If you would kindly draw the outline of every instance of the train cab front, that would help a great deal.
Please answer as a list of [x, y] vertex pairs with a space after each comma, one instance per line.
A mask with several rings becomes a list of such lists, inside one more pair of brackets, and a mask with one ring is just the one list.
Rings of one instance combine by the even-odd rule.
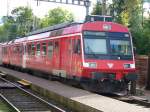
[[137, 76], [135, 72], [135, 64], [133, 51], [132, 44], [132, 40], [129, 33], [125, 32], [112, 32], [92, 31], [84, 31], [83, 34], [83, 50], [84, 54], [83, 58], [84, 58], [82, 75], [88, 79], [90, 79], [91, 85], [90, 85], [93, 90], [93, 91], [105, 93], [114, 93], [123, 91], [127, 91], [128, 85], [131, 81], [135, 81], [137, 78]]

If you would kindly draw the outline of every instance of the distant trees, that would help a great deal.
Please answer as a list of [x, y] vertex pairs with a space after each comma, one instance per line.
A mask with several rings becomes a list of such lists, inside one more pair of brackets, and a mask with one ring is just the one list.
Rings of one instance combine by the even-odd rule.
[[102, 4], [97, 3], [94, 7], [91, 14], [94, 15], [102, 15]]
[[1, 26], [0, 39], [2, 41], [14, 39], [14, 38], [23, 36], [27, 33], [31, 31], [33, 23], [33, 20], [34, 16], [32, 12], [32, 9], [31, 9], [27, 7], [20, 7], [16, 8], [11, 12], [12, 16], [4, 16], [2, 19], [4, 24]]
[[32, 11], [33, 10], [28, 7], [19, 7], [17, 8], [13, 10], [12, 10], [11, 14], [13, 15], [14, 21], [14, 25], [13, 23], [14, 27], [14, 28], [18, 28], [16, 30], [17, 36], [24, 36], [24, 35], [32, 30], [34, 16]]
[[55, 8], [49, 11], [47, 15], [41, 20], [41, 27], [51, 26], [57, 24], [65, 22], [70, 22], [74, 20], [73, 14], [66, 10], [59, 7], [57, 8]]
[[4, 41], [13, 39], [17, 37], [21, 37], [26, 35], [27, 33], [37, 29], [53, 25], [65, 22], [73, 21], [74, 19], [73, 14], [66, 10], [59, 7], [54, 9], [50, 10], [48, 14], [42, 19], [37, 18], [33, 13], [31, 8], [27, 7], [18, 7], [11, 11], [11, 16], [4, 16], [2, 19], [4, 24], [1, 26], [0, 27], [0, 41]]

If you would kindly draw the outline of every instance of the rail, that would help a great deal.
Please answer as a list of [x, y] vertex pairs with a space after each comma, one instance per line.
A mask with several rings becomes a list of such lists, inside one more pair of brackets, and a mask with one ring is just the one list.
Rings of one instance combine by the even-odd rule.
[[28, 91], [16, 84], [11, 82], [8, 80], [5, 79], [1, 77], [0, 76], [0, 80], [6, 83], [6, 82], [14, 86], [16, 88], [6, 88], [8, 89], [4, 88], [0, 89], [0, 97], [1, 97], [13, 108], [18, 112], [29, 111], [38, 111], [38, 109], [41, 111], [49, 111], [49, 110], [53, 112], [66, 112], [66, 111], [55, 105], [46, 101], [38, 96]]

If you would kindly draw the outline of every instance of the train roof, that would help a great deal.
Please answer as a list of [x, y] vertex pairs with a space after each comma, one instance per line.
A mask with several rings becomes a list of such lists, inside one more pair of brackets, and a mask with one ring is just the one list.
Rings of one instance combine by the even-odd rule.
[[[101, 16], [93, 15], [91, 16], [87, 16], [87, 21], [83, 22], [84, 23], [78, 22], [72, 22], [59, 24], [40, 29], [37, 30], [29, 33], [24, 37], [20, 38], [17, 38], [13, 40], [4, 43], [1, 45], [9, 45], [15, 43], [17, 44], [18, 43], [27, 41], [38, 40], [40, 39], [49, 37], [50, 38], [58, 36], [61, 36], [71, 34], [78, 33], [82, 33], [82, 31], [99, 31], [120, 32], [129, 32], [127, 27], [124, 26], [120, 24], [110, 21], [104, 21], [108, 19], [105, 18], [111, 18], [111, 16]], [[100, 21], [100, 19], [105, 19], [102, 21]], [[93, 18], [94, 16], [94, 20]]]
[[36, 30], [27, 34], [26, 36], [29, 36], [37, 34], [46, 32], [60, 29], [72, 26], [81, 24], [83, 23], [76, 22], [72, 22], [66, 23], [67, 22], [59, 24], [52, 26], [47, 27], [40, 29]]

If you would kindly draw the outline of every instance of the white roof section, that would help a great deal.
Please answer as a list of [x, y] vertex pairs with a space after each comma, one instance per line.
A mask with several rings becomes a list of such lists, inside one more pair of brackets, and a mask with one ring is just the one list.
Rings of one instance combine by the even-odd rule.
[[49, 37], [51, 33], [50, 31], [48, 32], [42, 33], [29, 36], [27, 38], [28, 41], [41, 39], [44, 38]]

